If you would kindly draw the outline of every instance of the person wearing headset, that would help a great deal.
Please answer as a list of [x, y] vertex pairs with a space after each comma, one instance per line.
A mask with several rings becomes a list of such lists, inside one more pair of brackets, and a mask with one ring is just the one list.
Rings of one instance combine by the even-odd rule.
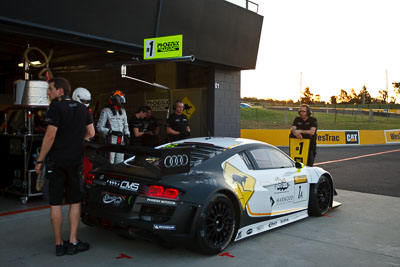
[[299, 116], [294, 119], [290, 132], [294, 136], [299, 139], [307, 138], [311, 140], [310, 141], [309, 156], [307, 162], [307, 166], [313, 166], [316, 154], [316, 147], [317, 125], [317, 119], [311, 116], [311, 108], [306, 104], [302, 104], [298, 111]]
[[[105, 143], [110, 144], [125, 144], [125, 142], [129, 142], [130, 134], [127, 118], [126, 112], [122, 105], [125, 103], [125, 96], [120, 90], [112, 91], [111, 97], [110, 95], [108, 106], [104, 108], [101, 112], [97, 125], [97, 129], [105, 138]], [[116, 164], [122, 162], [124, 159], [124, 153], [108, 152], [105, 157], [110, 161], [111, 164]]]
[[178, 100], [174, 103], [173, 107], [174, 113], [170, 115], [168, 119], [166, 124], [167, 128], [167, 133], [171, 142], [176, 141], [183, 139], [184, 139], [190, 136], [190, 129], [186, 115], [182, 114], [184, 107], [184, 103], [180, 100]]

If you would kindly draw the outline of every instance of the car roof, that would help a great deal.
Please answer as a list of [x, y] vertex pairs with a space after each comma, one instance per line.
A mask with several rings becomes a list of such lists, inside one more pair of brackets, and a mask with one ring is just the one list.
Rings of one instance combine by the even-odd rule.
[[[191, 138], [178, 141], [174, 142], [174, 143], [178, 144], [191, 143], [206, 144], [221, 147], [227, 149], [244, 145], [251, 144], [258, 144], [256, 143], [267, 145], [266, 143], [254, 140], [242, 138], [224, 137], [200, 137], [198, 138]], [[159, 147], [162, 147], [170, 145], [171, 143], [167, 144], [165, 144]]]

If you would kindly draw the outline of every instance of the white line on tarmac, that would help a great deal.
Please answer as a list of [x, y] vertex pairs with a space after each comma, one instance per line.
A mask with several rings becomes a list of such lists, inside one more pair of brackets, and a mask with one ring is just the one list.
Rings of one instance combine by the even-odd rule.
[[392, 150], [388, 151], [380, 152], [369, 154], [353, 157], [341, 159], [329, 161], [321, 162], [313, 164], [315, 165], [321, 165], [326, 164], [339, 162], [351, 160], [357, 159], [374, 156], [384, 154], [392, 153], [396, 152], [400, 152], [400, 149], [395, 149], [397, 150]]

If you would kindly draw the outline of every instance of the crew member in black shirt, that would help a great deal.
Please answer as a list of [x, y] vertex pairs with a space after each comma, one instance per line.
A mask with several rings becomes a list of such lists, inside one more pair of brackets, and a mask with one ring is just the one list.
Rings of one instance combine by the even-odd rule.
[[167, 133], [171, 142], [176, 141], [187, 138], [190, 136], [190, 129], [186, 115], [182, 114], [184, 108], [184, 104], [181, 100], [177, 100], [179, 101], [176, 101], [173, 107], [174, 111], [174, 113], [170, 115], [167, 121]]
[[128, 123], [130, 128], [131, 138], [131, 145], [138, 146], [142, 146], [142, 142], [143, 136], [144, 135], [146, 131], [145, 127], [144, 120], [146, 116], [146, 107], [142, 106], [137, 111], [132, 117]]
[[145, 133], [143, 136], [143, 145], [147, 147], [154, 147], [159, 144], [158, 143], [159, 125], [158, 127], [157, 119], [153, 116], [152, 115], [152, 110], [150, 106], [145, 106], [146, 110], [146, 116], [144, 120], [144, 125], [146, 129]]
[[306, 104], [302, 104], [298, 111], [299, 116], [294, 119], [292, 126], [290, 131], [292, 135], [299, 139], [307, 138], [310, 139], [309, 155], [307, 162], [307, 166], [313, 166], [316, 154], [316, 148], [317, 126], [317, 119], [311, 116], [311, 111], [310, 107]]
[[[92, 117], [89, 113], [87, 108], [81, 103], [75, 101], [70, 98], [71, 88], [69, 82], [63, 78], [60, 77], [49, 80], [48, 96], [52, 102], [46, 115], [45, 121], [48, 125], [46, 129], [39, 156], [36, 163], [35, 168], [36, 173], [40, 174], [45, 157], [47, 156], [46, 161], [47, 177], [49, 184], [49, 192], [50, 216], [56, 243], [56, 255], [61, 256], [65, 254], [74, 254], [89, 249], [89, 244], [78, 240], [77, 235], [80, 220], [82, 195], [81, 186], [81, 178], [80, 167], [82, 163], [84, 150], [84, 139], [93, 137], [95, 132], [94, 130]], [[62, 211], [61, 206], [65, 195], [65, 202], [69, 204], [69, 224], [70, 231], [69, 242], [62, 240]]]

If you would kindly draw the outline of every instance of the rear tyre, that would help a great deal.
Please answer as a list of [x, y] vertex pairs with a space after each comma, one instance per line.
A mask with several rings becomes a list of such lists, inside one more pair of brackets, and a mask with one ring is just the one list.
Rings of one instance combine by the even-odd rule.
[[200, 211], [200, 215], [196, 223], [195, 249], [205, 254], [212, 255], [217, 254], [224, 250], [229, 244], [235, 231], [236, 223], [234, 206], [231, 201], [226, 195], [220, 194], [215, 194], [211, 197], [208, 205], [203, 205]]
[[316, 216], [321, 216], [327, 213], [331, 205], [333, 196], [333, 190], [332, 185], [329, 180], [326, 176], [321, 176], [317, 184], [312, 184], [310, 187], [310, 196], [308, 210], [309, 215]]

